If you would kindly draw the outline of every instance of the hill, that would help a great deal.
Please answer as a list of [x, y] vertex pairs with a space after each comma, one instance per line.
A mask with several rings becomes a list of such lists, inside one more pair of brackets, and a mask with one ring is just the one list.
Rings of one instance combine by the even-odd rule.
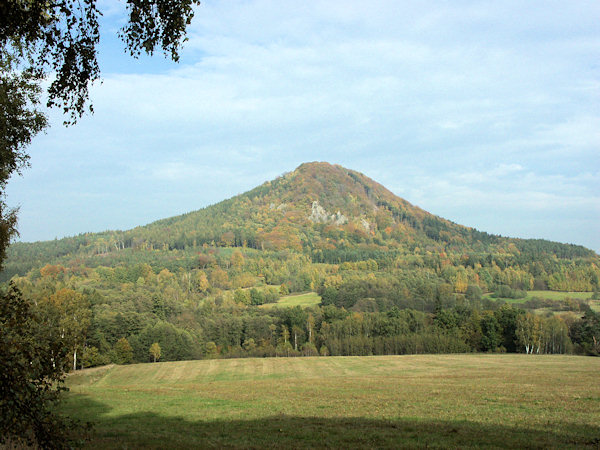
[[433, 356], [416, 355], [399, 357], [373, 357], [219, 360], [111, 366], [88, 370], [69, 377], [68, 383], [71, 389], [64, 408], [71, 416], [96, 423], [88, 447], [169, 448], [223, 447], [264, 448], [393, 448], [404, 447], [481, 448], [596, 448], [599, 436], [598, 431], [600, 387], [596, 381], [600, 359], [558, 356], [539, 357], [522, 355], [471, 355]]
[[399, 254], [411, 253], [421, 255], [458, 254], [469, 256], [468, 265], [483, 264], [485, 259], [496, 258], [504, 265], [549, 257], [564, 259], [590, 258], [598, 260], [598, 255], [585, 247], [542, 240], [504, 238], [459, 225], [429, 213], [396, 196], [384, 187], [360, 173], [327, 163], [305, 163], [295, 170], [245, 193], [200, 210], [162, 220], [126, 231], [110, 231], [99, 233], [87, 233], [74, 237], [35, 243], [15, 243], [8, 249], [8, 258], [0, 280], [6, 280], [15, 275], [24, 275], [31, 269], [50, 263], [72, 264], [83, 261], [85, 265], [116, 265], [137, 260], [150, 263], [155, 269], [173, 266], [172, 260], [185, 258], [180, 252], [192, 251], [196, 253], [207, 247], [241, 247], [259, 250], [290, 250], [305, 254], [314, 262], [339, 263], [371, 259], [390, 262]]
[[[76, 337], [72, 354], [86, 367], [111, 362], [149, 361], [148, 347], [159, 342], [163, 360], [243, 356], [352, 355], [490, 351], [600, 354], [600, 318], [589, 306], [600, 290], [600, 257], [584, 247], [539, 240], [525, 240], [495, 236], [445, 220], [416, 207], [360, 173], [327, 163], [308, 163], [250, 191], [200, 210], [124, 231], [90, 233], [54, 241], [14, 244], [9, 248], [3, 280], [11, 280], [43, 314], [64, 316]], [[311, 293], [311, 307], [260, 308], [290, 294]], [[542, 293], [552, 291], [576, 292], [560, 298]], [[78, 310], [80, 321], [73, 324], [73, 308]], [[504, 300], [527, 299], [509, 306]], [[536, 290], [534, 298], [526, 292]]]

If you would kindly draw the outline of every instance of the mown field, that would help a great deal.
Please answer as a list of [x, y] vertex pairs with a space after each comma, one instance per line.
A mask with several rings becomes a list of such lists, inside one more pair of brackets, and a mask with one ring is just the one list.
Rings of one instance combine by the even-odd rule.
[[478, 355], [432, 355], [360, 357], [282, 358], [191, 361], [103, 367], [82, 371], [69, 377], [70, 392], [62, 409], [68, 414], [96, 424], [87, 444], [90, 448], [180, 448], [231, 447], [236, 448], [415, 447], [596, 448], [600, 445], [600, 358], [564, 356]]
[[291, 295], [281, 297], [277, 303], [274, 303], [261, 305], [261, 307], [266, 308], [271, 308], [275, 306], [280, 307], [292, 307], [299, 306], [303, 308], [317, 306], [321, 301], [321, 297], [315, 292], [310, 292], [301, 294]]
[[591, 292], [570, 292], [548, 291], [543, 291], [539, 290], [535, 291], [527, 291], [527, 300], [536, 297], [543, 298], [547, 298], [555, 300], [564, 300], [568, 298], [583, 300], [590, 299], [593, 293]]

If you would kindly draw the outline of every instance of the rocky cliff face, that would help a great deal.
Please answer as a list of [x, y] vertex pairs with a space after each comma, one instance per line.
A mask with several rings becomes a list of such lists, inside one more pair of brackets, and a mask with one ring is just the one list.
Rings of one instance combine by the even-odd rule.
[[311, 213], [308, 217], [309, 220], [314, 223], [332, 223], [336, 225], [342, 225], [347, 223], [348, 221], [347, 217], [342, 214], [339, 210], [334, 214], [330, 214], [321, 206], [320, 206], [318, 201], [313, 201], [312, 206]]

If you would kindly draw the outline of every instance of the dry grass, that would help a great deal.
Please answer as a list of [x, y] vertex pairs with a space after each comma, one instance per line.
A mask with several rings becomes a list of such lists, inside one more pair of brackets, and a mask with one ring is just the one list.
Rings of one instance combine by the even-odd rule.
[[65, 409], [72, 414], [97, 423], [96, 434], [91, 446], [102, 447], [124, 442], [129, 447], [159, 446], [164, 447], [224, 446], [243, 447], [368, 447], [427, 446], [572, 447], [589, 446], [595, 449], [600, 442], [600, 382], [600, 359], [561, 356], [493, 355], [417, 355], [413, 356], [251, 359], [198, 361], [115, 366], [99, 372], [86, 371], [70, 377], [71, 393]]

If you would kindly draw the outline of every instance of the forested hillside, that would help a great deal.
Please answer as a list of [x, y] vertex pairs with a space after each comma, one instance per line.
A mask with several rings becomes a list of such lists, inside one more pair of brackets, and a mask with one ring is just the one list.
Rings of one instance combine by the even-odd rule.
[[[55, 241], [12, 244], [1, 280], [12, 280], [40, 309], [64, 319], [63, 326], [71, 330], [73, 353], [86, 366], [110, 362], [149, 361], [151, 344], [160, 343], [162, 360], [223, 356], [320, 354], [377, 354], [482, 351], [572, 352], [597, 353], [600, 340], [600, 320], [587, 301], [545, 302], [546, 314], [537, 314], [505, 303], [531, 290], [588, 292], [591, 299], [599, 289], [600, 259], [594, 252], [583, 247], [540, 240], [505, 238], [468, 228], [433, 215], [405, 201], [362, 174], [326, 163], [308, 163], [255, 189], [207, 208], [126, 231], [84, 234]], [[260, 308], [261, 304], [277, 302], [282, 295], [315, 290], [322, 298], [322, 305], [315, 308]]]

